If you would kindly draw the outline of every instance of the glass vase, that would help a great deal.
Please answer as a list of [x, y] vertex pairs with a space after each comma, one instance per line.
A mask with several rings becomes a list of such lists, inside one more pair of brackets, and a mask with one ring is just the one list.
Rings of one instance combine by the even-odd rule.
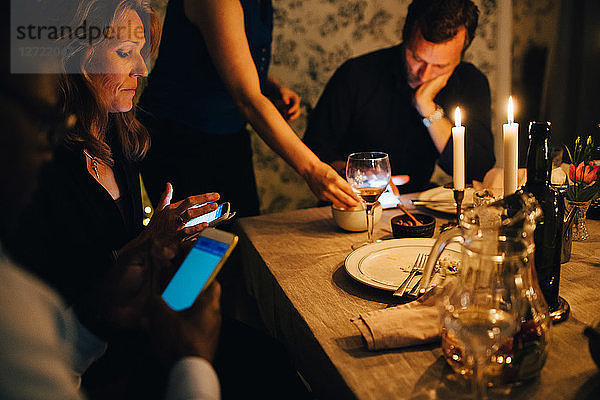
[[579, 202], [565, 199], [565, 201], [567, 212], [574, 208], [576, 209], [574, 218], [572, 226], [572, 241], [583, 241], [589, 238], [589, 234], [587, 230], [586, 221], [586, 214], [591, 202], [592, 201]]

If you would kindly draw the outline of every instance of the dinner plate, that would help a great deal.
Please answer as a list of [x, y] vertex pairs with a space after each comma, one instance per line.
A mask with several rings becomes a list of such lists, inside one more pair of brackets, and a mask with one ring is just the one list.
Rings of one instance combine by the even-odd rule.
[[[456, 207], [453, 195], [453, 190], [448, 188], [440, 187], [430, 189], [423, 192], [418, 196], [418, 200], [432, 203], [422, 205], [425, 207], [432, 210], [453, 214], [456, 214]], [[473, 205], [473, 198], [474, 188], [466, 188], [462, 205], [463, 208]]]
[[[350, 276], [360, 282], [372, 287], [385, 290], [394, 291], [398, 288], [409, 274], [418, 255], [422, 253], [429, 254], [435, 240], [430, 238], [406, 238], [402, 239], [393, 239], [362, 246], [348, 255], [345, 261], [345, 269]], [[457, 244], [450, 244], [440, 256], [455, 260], [460, 260], [460, 249]]]

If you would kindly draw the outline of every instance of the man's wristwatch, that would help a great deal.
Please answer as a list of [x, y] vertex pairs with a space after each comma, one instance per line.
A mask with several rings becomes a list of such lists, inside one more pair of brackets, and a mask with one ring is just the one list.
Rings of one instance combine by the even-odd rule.
[[443, 108], [436, 104], [436, 107], [434, 111], [427, 116], [422, 119], [422, 121], [425, 127], [430, 128], [431, 124], [443, 118], [444, 116], [444, 112]]

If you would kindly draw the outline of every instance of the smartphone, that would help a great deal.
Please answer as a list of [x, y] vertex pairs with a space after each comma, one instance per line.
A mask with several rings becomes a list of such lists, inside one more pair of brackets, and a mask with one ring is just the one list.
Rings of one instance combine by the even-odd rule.
[[201, 232], [193, 247], [176, 272], [163, 292], [162, 297], [167, 304], [175, 311], [180, 311], [191, 307], [198, 296], [210, 284], [217, 274], [237, 243], [238, 237], [230, 233], [212, 228], [207, 228]]
[[[219, 205], [217, 209], [209, 213], [202, 215], [191, 220], [184, 227], [190, 227], [205, 222], [209, 223], [209, 227], [213, 227], [217, 225], [221, 222], [230, 218], [230, 202], [226, 202]], [[195, 207], [200, 207], [203, 205], [199, 205]]]

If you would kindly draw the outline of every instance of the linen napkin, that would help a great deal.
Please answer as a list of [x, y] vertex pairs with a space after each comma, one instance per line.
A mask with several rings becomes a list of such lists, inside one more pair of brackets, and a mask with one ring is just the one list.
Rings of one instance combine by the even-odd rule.
[[454, 282], [445, 282], [444, 288], [437, 286], [416, 300], [399, 306], [368, 312], [351, 319], [352, 323], [356, 326], [365, 340], [369, 350], [375, 350], [405, 347], [435, 342], [440, 339], [441, 331], [441, 311], [439, 303], [443, 295], [454, 286]]

